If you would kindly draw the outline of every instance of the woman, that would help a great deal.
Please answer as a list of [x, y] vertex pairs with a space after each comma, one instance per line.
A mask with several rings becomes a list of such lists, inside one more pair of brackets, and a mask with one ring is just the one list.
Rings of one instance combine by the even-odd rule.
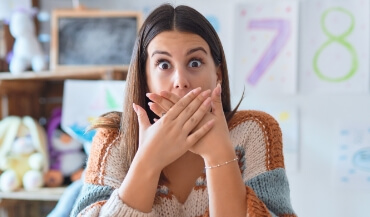
[[123, 114], [111, 113], [105, 115], [92, 127], [100, 129], [94, 139], [86, 172], [85, 184], [71, 216], [162, 216], [295, 216], [290, 204], [288, 181], [285, 174], [282, 152], [281, 133], [277, 122], [270, 116], [262, 112], [250, 111], [237, 112], [231, 109], [227, 67], [222, 46], [216, 32], [207, 20], [198, 12], [188, 6], [179, 6], [175, 8], [170, 5], [161, 5], [148, 16], [139, 33], [136, 43], [128, 75]]

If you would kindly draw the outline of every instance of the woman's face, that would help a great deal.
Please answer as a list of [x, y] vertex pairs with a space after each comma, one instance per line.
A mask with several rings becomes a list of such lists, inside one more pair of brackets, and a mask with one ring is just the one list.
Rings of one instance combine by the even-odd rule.
[[147, 83], [149, 88], [149, 92], [158, 93], [163, 90], [168, 91], [182, 97], [195, 88], [200, 87], [204, 90], [209, 89], [213, 90], [216, 86], [218, 82], [221, 82], [221, 68], [215, 65], [208, 45], [205, 40], [196, 34], [174, 31], [165, 31], [155, 36], [149, 44], [147, 49], [148, 57], [146, 63], [146, 69]]

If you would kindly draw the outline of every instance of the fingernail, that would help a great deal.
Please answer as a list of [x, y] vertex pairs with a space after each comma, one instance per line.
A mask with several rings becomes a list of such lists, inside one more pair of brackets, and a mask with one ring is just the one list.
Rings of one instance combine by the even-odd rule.
[[197, 88], [192, 91], [194, 94], [198, 94], [201, 90], [201, 87], [199, 87]]
[[208, 97], [203, 103], [204, 105], [208, 107], [210, 105], [211, 101], [211, 97]]
[[205, 98], [208, 94], [209, 96], [210, 90], [209, 89], [207, 90], [202, 93], [203, 98], [204, 96]]
[[137, 107], [135, 103], [133, 103], [133, 108], [136, 113], [137, 111]]

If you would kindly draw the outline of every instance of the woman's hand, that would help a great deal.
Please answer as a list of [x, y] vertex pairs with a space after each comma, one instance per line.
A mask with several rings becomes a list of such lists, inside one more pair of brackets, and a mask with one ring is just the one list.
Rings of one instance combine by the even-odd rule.
[[[221, 95], [221, 89], [220, 85], [216, 85], [218, 86], [212, 91], [211, 100], [211, 106], [212, 110], [207, 112], [203, 117], [199, 124], [194, 130], [198, 129], [205, 123], [211, 120], [214, 120], [214, 127], [202, 138], [198, 141], [196, 145], [191, 147], [189, 150], [193, 152], [202, 156], [206, 160], [206, 164], [216, 164], [234, 158], [235, 154], [231, 143], [228, 129], [223, 110], [222, 106]], [[168, 112], [172, 110], [177, 104], [181, 99], [176, 95], [172, 93], [163, 90], [160, 94], [148, 93], [147, 97], [152, 100], [152, 103], [149, 103], [150, 109], [156, 114], [160, 117], [162, 113]], [[161, 120], [161, 117], [157, 122]]]
[[176, 103], [168, 112], [152, 125], [149, 120], [146, 111], [141, 107], [134, 104], [133, 107], [138, 117], [139, 127], [139, 148], [134, 160], [140, 159], [148, 164], [157, 171], [161, 171], [163, 168], [177, 159], [181, 156], [203, 137], [206, 135], [213, 126], [214, 120], [208, 117], [207, 121], [200, 123], [200, 122], [210, 109], [211, 105], [210, 90], [201, 93], [201, 88], [197, 88], [190, 92]]

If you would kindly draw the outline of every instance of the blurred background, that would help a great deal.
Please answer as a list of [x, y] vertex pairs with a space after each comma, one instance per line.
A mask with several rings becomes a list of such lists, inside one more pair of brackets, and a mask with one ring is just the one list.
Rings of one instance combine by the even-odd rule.
[[[54, 72], [51, 66], [54, 41], [52, 15], [54, 10], [85, 10], [77, 8], [82, 6], [86, 9], [97, 9], [107, 11], [132, 11], [141, 12], [143, 20], [154, 7], [167, 2], [192, 6], [206, 16], [219, 35], [223, 44], [228, 64], [233, 105], [238, 104], [244, 90], [245, 96], [239, 108], [244, 109], [254, 109], [266, 111], [277, 119], [283, 132], [285, 163], [290, 184], [292, 205], [299, 217], [323, 216], [338, 217], [370, 217], [370, 140], [369, 47], [370, 9], [369, 0], [252, 0], [180, 0], [176, 1], [146, 0], [86, 0], [82, 1], [60, 0], [0, 0], [0, 70], [4, 86], [0, 86], [2, 97], [2, 118], [12, 114], [16, 105], [11, 105], [11, 84], [7, 83], [26, 79], [26, 77], [9, 77], [9, 55], [12, 51], [14, 42], [9, 30], [9, 20], [15, 8], [35, 8], [33, 12], [37, 39], [41, 46], [46, 67], [40, 75], [48, 79], [37, 86], [43, 90], [36, 95], [37, 106], [31, 103], [34, 109], [21, 115], [31, 115], [45, 125], [53, 107], [63, 104], [63, 81], [74, 77], [70, 73], [61, 79], [50, 78], [45, 74]], [[99, 76], [87, 77], [94, 80], [124, 80], [125, 75], [115, 75], [115, 69], [104, 70]], [[39, 78], [32, 77], [32, 82], [40, 82]], [[85, 71], [84, 66], [76, 70]], [[83, 79], [84, 75], [80, 75], [76, 78]], [[104, 42], [104, 35], [99, 37]], [[16, 90], [23, 95], [22, 91]]]

